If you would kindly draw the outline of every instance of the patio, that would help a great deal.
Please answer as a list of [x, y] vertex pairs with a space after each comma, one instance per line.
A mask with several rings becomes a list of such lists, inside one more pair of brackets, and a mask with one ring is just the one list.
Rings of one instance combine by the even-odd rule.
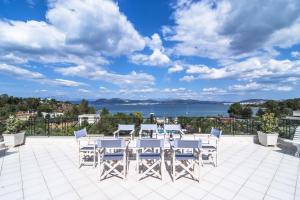
[[185, 199], [218, 199], [222, 200], [233, 199], [300, 199], [300, 159], [293, 156], [295, 149], [282, 143], [275, 147], [264, 147], [253, 142], [253, 136], [223, 136], [219, 144], [219, 163], [218, 168], [206, 163], [202, 168], [200, 184], [196, 181], [185, 178], [172, 182], [169, 173], [164, 173], [163, 181], [149, 177], [137, 182], [133, 161], [130, 165], [127, 180], [124, 181], [115, 177], [99, 182], [99, 170], [90, 166], [84, 166], [78, 169], [78, 153], [74, 137], [27, 137], [25, 145], [9, 150], [4, 157], [0, 157], [0, 199], [116, 199]]

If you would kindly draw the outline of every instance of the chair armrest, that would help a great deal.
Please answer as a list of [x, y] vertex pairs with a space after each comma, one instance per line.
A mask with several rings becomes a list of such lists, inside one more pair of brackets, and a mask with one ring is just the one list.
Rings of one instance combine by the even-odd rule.
[[185, 134], [182, 130], [178, 131], [182, 134], [180, 135], [184, 135]]
[[116, 134], [120, 131], [118, 130], [117, 130], [113, 132], [113, 136], [116, 137]]
[[130, 133], [130, 135], [133, 135], [134, 131], [133, 129]]

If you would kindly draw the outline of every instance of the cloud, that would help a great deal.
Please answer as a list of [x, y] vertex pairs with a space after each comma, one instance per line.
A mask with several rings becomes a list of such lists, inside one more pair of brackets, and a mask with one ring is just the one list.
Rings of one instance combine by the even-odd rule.
[[263, 91], [278, 91], [285, 92], [293, 90], [293, 87], [289, 85], [273, 84], [264, 84], [253, 82], [249, 82], [251, 83], [243, 84], [245, 85], [238, 84], [230, 86], [229, 85], [229, 90], [236, 92], [247, 92], [254, 91], [252, 92]]
[[173, 66], [168, 69], [168, 73], [174, 73], [179, 72], [184, 70], [184, 67], [182, 65], [175, 63], [174, 66]]
[[38, 72], [34, 72], [26, 69], [21, 68], [16, 66], [4, 64], [0, 64], [0, 72], [12, 76], [19, 78], [30, 80], [41, 80], [45, 79], [45, 76], [42, 74]]
[[[123, 74], [113, 73], [99, 66], [105, 64], [111, 64], [106, 58], [113, 58], [116, 56], [133, 54], [131, 53], [144, 49], [147, 40], [141, 36], [124, 14], [120, 12], [118, 5], [114, 1], [106, 0], [84, 0], [80, 1], [74, 0], [67, 1], [63, 0], [52, 0], [48, 2], [48, 10], [46, 14], [46, 21], [37, 21], [33, 20], [27, 21], [6, 20], [0, 19], [0, 63], [4, 63], [8, 64], [21, 66], [19, 71], [31, 62], [38, 63], [37, 67], [50, 67], [58, 72], [68, 76], [79, 76], [96, 80], [101, 80], [121, 86], [130, 84], [132, 85], [136, 84], [149, 85], [154, 84], [154, 80], [153, 76], [143, 73], [137, 73], [134, 71], [128, 74]], [[155, 51], [150, 57], [150, 62], [161, 63], [166, 63], [169, 58], [159, 51]], [[64, 79], [50, 80], [49, 83], [61, 86], [81, 86], [80, 82], [65, 81]], [[159, 43], [160, 38], [153, 36], [153, 40], [149, 41], [151, 47], [156, 48]], [[77, 74], [83, 72], [83, 75]]]
[[80, 82], [68, 80], [62, 79], [55, 79], [54, 82], [55, 83], [58, 85], [60, 85], [66, 87], [75, 87], [82, 86], [86, 86], [87, 84]]
[[118, 96], [123, 95], [127, 97], [128, 98], [137, 98], [135, 97], [144, 98], [153, 98], [158, 92], [160, 97], [161, 98], [169, 98], [173, 99], [177, 98], [182, 99], [195, 99], [199, 97], [199, 93], [196, 92], [192, 90], [181, 87], [177, 88], [159, 88], [147, 87], [143, 87], [138, 89], [126, 88], [121, 89], [117, 92]]
[[87, 84], [79, 82], [69, 80], [61, 79], [53, 79], [55, 80], [49, 79], [44, 75], [38, 72], [31, 71], [27, 69], [26, 69], [16, 66], [4, 64], [0, 64], [0, 73], [6, 74], [20, 79], [35, 81], [42, 84], [48, 84], [58, 86], [70, 87], [87, 86]]
[[228, 92], [225, 90], [220, 88], [214, 87], [210, 87], [212, 88], [203, 88], [202, 91], [203, 94], [212, 95], [216, 95], [225, 94]]
[[118, 74], [106, 71], [99, 67], [89, 67], [81, 65], [79, 66], [66, 67], [60, 68], [56, 68], [55, 70], [60, 73], [66, 76], [76, 76], [85, 78], [93, 80], [99, 80], [103, 81], [117, 85], [121, 87], [128, 85], [131, 85], [137, 87], [145, 85], [153, 85], [155, 81], [155, 78], [151, 75], [144, 73], [138, 73], [134, 71], [133, 71], [129, 74]]
[[164, 39], [174, 42], [173, 53], [178, 55], [206, 57], [219, 60], [238, 59], [264, 53], [267, 54], [272, 54], [276, 53], [275, 47], [287, 48], [300, 42], [300, 1], [294, 0], [262, 1], [256, 0], [252, 1], [242, 0], [227, 0], [217, 1], [213, 0], [193, 1], [184, 1], [180, 0], [173, 7], [174, 11], [173, 16], [175, 26], [163, 26]]
[[257, 57], [253, 57], [245, 60], [246, 61], [239, 62], [226, 66], [218, 68], [210, 68], [206, 66], [202, 65], [193, 65], [189, 67], [186, 71], [187, 74], [192, 74], [184, 76], [181, 80], [190, 81], [200, 79], [215, 79], [236, 78], [239, 80], [245, 80], [264, 79], [262, 80], [271, 79], [276, 79], [292, 77], [300, 74], [300, 61], [293, 61], [286, 59], [287, 60], [265, 59]]
[[78, 88], [78, 92], [83, 93], [91, 93], [91, 91], [89, 90], [80, 88], [79, 90]]
[[293, 58], [300, 59], [300, 52], [298, 51], [294, 51], [290, 53], [292, 54], [291, 55]]
[[49, 5], [50, 8], [47, 13], [46, 17], [48, 21], [66, 36], [66, 44], [79, 45], [91, 50], [98, 51], [108, 55], [115, 55], [128, 54], [137, 50], [142, 50], [145, 44], [144, 40], [135, 29], [131, 22], [129, 22], [125, 15], [121, 13], [117, 4], [113, 1], [101, 0], [86, 0], [82, 1], [72, 0], [68, 1], [62, 0], [51, 1]]
[[139, 64], [147, 65], [152, 66], [162, 66], [169, 65], [171, 62], [170, 58], [165, 54], [165, 50], [164, 50], [160, 36], [156, 33], [152, 35], [153, 36], [149, 39], [147, 39], [147, 46], [152, 50], [152, 54], [149, 55], [137, 53], [130, 56], [129, 58], [132, 63]]

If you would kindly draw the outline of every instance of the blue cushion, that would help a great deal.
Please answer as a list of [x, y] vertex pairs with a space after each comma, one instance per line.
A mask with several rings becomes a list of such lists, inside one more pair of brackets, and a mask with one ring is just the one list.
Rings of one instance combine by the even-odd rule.
[[193, 160], [198, 159], [191, 153], [176, 153], [175, 155], [175, 159], [178, 160]]
[[218, 129], [214, 128], [212, 128], [211, 133], [211, 135], [217, 137], [218, 139], [221, 135], [222, 131]]
[[97, 140], [97, 147], [100, 148], [125, 148], [125, 144], [124, 140], [120, 139], [105, 139], [101, 140]]
[[85, 128], [77, 131], [74, 131], [74, 136], [75, 134], [76, 139], [87, 136], [87, 132]]
[[103, 160], [123, 160], [123, 155], [125, 154], [121, 153], [105, 153], [103, 157]]
[[175, 139], [174, 142], [174, 147], [177, 148], [190, 148], [192, 149], [197, 148], [201, 148], [202, 144], [202, 141], [200, 140], [187, 140], [179, 139]]
[[94, 146], [87, 146], [80, 148], [80, 150], [81, 152], [94, 151]]
[[159, 147], [163, 148], [164, 144], [164, 141], [159, 139], [138, 139], [137, 142], [137, 147], [144, 148], [159, 148]]
[[139, 157], [140, 159], [159, 160], [161, 159], [160, 153], [142, 153], [138, 155], [140, 156]]

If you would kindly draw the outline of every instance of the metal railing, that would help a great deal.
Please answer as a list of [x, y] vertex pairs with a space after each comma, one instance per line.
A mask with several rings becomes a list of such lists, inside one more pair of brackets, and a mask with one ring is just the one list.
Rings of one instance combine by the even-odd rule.
[[[89, 123], [85, 121], [80, 123], [77, 118], [54, 118], [50, 119], [38, 118], [32, 118], [27, 121], [24, 126], [27, 135], [56, 136], [64, 136], [73, 135], [73, 131], [83, 128], [87, 128], [89, 134], [96, 134], [111, 135], [117, 128], [118, 124], [136, 124], [136, 134], [138, 134], [140, 123], [157, 123], [162, 125], [163, 123], [175, 123], [181, 124], [183, 129], [186, 129], [186, 134], [197, 133], [209, 133], [211, 128], [212, 127], [221, 128], [224, 134], [238, 135], [249, 134], [255, 135], [261, 128], [261, 121], [256, 118], [243, 119], [235, 118], [209, 117], [183, 117], [171, 118], [173, 117], [164, 118], [164, 122], [160, 120], [158, 121], [152, 118], [147, 118], [139, 119], [132, 117], [121, 118], [107, 117], [102, 117], [100, 120]], [[297, 126], [300, 126], [300, 120], [282, 119], [278, 119], [279, 127], [278, 131], [281, 137], [292, 139]]]

